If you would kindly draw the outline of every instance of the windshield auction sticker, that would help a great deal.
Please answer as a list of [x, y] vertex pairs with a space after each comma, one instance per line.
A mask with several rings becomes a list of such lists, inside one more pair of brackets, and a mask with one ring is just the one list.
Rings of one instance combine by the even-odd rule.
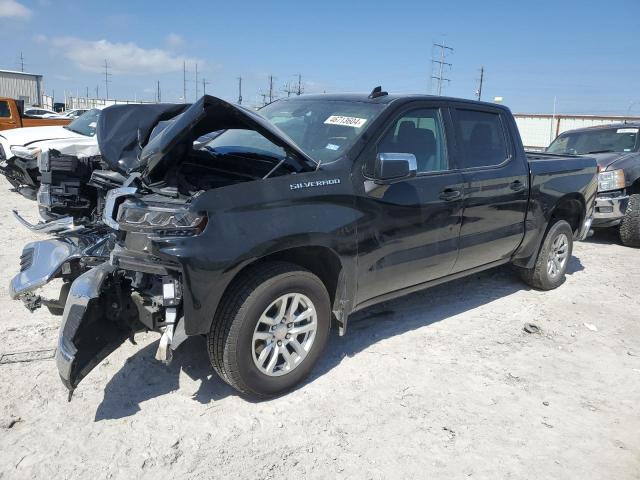
[[620, 128], [616, 130], [616, 133], [638, 133], [639, 129], [637, 128]]
[[348, 126], [356, 128], [360, 128], [366, 123], [367, 119], [345, 116], [333, 115], [326, 119], [324, 123], [334, 125]]

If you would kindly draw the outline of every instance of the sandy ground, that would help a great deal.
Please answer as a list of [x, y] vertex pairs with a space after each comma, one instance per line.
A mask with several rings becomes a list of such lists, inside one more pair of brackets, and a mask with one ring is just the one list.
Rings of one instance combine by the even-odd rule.
[[[137, 335], [138, 346], [127, 343], [87, 376], [69, 404], [52, 359], [60, 319], [43, 310], [32, 314], [7, 296], [7, 285], [17, 268], [21, 248], [34, 237], [10, 217], [13, 206], [33, 215], [35, 205], [11, 192], [1, 180], [0, 301], [2, 334], [0, 369], [0, 479], [64, 478], [345, 478], [630, 479], [640, 477], [640, 251], [620, 246], [613, 235], [604, 233], [576, 246], [567, 282], [557, 290], [545, 293], [527, 289], [508, 268], [496, 269], [363, 311], [353, 318], [347, 337], [332, 336], [328, 350], [308, 381], [297, 390], [278, 399], [252, 404], [222, 383], [209, 368], [203, 338], [192, 338], [180, 347], [170, 368], [153, 360], [158, 334]], [[524, 333], [523, 324], [533, 322], [541, 328], [540, 334]]]

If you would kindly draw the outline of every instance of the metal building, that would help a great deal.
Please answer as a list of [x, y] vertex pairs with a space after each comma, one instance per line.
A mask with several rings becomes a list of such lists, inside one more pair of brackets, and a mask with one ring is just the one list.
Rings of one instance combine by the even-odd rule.
[[25, 105], [42, 105], [43, 85], [43, 76], [41, 75], [9, 70], [0, 70], [0, 97], [8, 97], [24, 101]]

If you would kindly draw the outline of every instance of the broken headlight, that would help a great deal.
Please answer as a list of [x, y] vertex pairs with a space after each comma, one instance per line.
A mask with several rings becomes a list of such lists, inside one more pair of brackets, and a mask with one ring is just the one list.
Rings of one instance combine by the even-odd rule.
[[173, 208], [153, 206], [135, 203], [129, 201], [123, 203], [118, 210], [117, 221], [120, 229], [128, 231], [148, 232], [161, 236], [193, 236], [202, 232], [206, 226], [207, 218], [205, 214], [191, 212], [183, 208]]
[[36, 148], [17, 146], [11, 146], [10, 149], [13, 155], [20, 158], [30, 160], [36, 160], [41, 152], [41, 148]]

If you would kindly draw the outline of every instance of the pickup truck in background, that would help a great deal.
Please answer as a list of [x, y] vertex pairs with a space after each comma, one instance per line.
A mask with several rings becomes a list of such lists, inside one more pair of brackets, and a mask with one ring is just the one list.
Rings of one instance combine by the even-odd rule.
[[[63, 315], [56, 358], [60, 378], [70, 391], [102, 360], [138, 331], [152, 330], [161, 334], [156, 359], [169, 362], [172, 353], [188, 336], [206, 335], [210, 363], [221, 378], [242, 393], [257, 398], [274, 396], [294, 387], [310, 372], [326, 345], [332, 325], [345, 335], [350, 314], [377, 303], [504, 264], [514, 264], [527, 284], [544, 291], [562, 285], [572, 253], [573, 240], [584, 239], [590, 227], [597, 188], [596, 161], [590, 157], [525, 154], [512, 113], [504, 106], [459, 99], [418, 95], [389, 95], [378, 87], [371, 94], [311, 95], [279, 100], [256, 112], [207, 95], [190, 106], [113, 106], [102, 111], [97, 131], [101, 160], [84, 181], [98, 202], [89, 215], [63, 217], [64, 204], [56, 212], [58, 217], [31, 228], [54, 233], [56, 237], [26, 245], [21, 260], [21, 272], [12, 279], [10, 294], [31, 309], [44, 305]], [[51, 151], [36, 155], [44, 173], [73, 158]], [[59, 299], [40, 299], [36, 290], [55, 277], [64, 280]]]
[[592, 227], [597, 228], [613, 227], [618, 229], [621, 241], [624, 245], [639, 248], [640, 243], [640, 122], [636, 121], [585, 128], [564, 132], [553, 141], [546, 151], [555, 154], [587, 155], [596, 159], [599, 173], [598, 192]]
[[52, 118], [32, 117], [24, 114], [24, 103], [21, 101], [4, 97], [0, 97], [0, 131], [4, 130], [27, 127], [45, 126], [62, 125], [66, 125], [70, 123], [71, 119], [65, 118]]

